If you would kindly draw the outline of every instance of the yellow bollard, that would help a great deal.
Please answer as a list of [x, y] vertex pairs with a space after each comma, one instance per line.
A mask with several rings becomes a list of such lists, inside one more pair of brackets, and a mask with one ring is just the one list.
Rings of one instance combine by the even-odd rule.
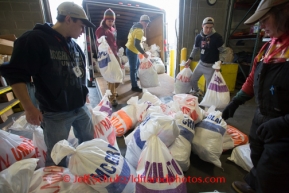
[[175, 63], [175, 50], [170, 50], [170, 76], [174, 78]]
[[[181, 51], [180, 59], [180, 63], [183, 61], [188, 61], [186, 60], [187, 56], [187, 48], [182, 48]], [[180, 66], [180, 72], [184, 67], [185, 66]]]

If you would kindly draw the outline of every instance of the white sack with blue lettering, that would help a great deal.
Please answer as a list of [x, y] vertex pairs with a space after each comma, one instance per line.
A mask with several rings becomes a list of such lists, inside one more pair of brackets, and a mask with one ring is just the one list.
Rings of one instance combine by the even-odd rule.
[[183, 181], [184, 177], [183, 173], [178, 163], [174, 160], [167, 147], [159, 138], [157, 135], [157, 129], [156, 132], [148, 138], [145, 138], [148, 136], [143, 136], [145, 141], [147, 141], [140, 156], [139, 162], [137, 168], [137, 175], [139, 179], [136, 183], [136, 193], [144, 193], [151, 192], [149, 193], [170, 192], [181, 192], [179, 193], [187, 192], [186, 183], [187, 182]]
[[170, 151], [172, 156], [178, 163], [183, 171], [187, 171], [189, 168], [190, 164], [191, 144], [195, 133], [194, 129], [195, 127], [193, 119], [191, 119], [188, 115], [184, 115], [182, 112], [178, 112], [175, 116], [176, 122], [179, 129], [180, 130], [180, 134], [169, 148]]
[[157, 134], [158, 136], [162, 141], [168, 147], [173, 143], [179, 134], [180, 132], [173, 117], [171, 117], [161, 113], [157, 113], [153, 112], [148, 116], [146, 118], [137, 128], [133, 135], [133, 138], [128, 142], [127, 149], [125, 157], [131, 165], [135, 168], [137, 167], [137, 163], [138, 163], [141, 152], [146, 142], [146, 139], [153, 135], [157, 129]]
[[210, 113], [209, 113], [207, 117], [202, 121], [195, 125], [195, 135], [192, 142], [193, 142], [192, 147], [193, 152], [199, 156], [202, 160], [212, 163], [217, 166], [221, 168], [221, 162], [219, 159], [223, 151], [223, 137], [225, 133], [227, 128], [227, 124], [222, 118], [222, 112], [218, 111], [214, 111]]
[[136, 177], [136, 172], [134, 168], [124, 159], [119, 150], [118, 150], [107, 142], [102, 139], [92, 139], [94, 140], [87, 141], [80, 144], [76, 149], [70, 146], [66, 140], [62, 140], [55, 144], [52, 150], [51, 156], [56, 165], [66, 156], [70, 156], [69, 161], [68, 167], [71, 173], [79, 176], [83, 176], [85, 182], [91, 187], [100, 192], [105, 193], [130, 193], [134, 192], [135, 188], [135, 184], [132, 179], [132, 178]]
[[118, 61], [108, 44], [105, 38], [105, 36], [101, 36], [98, 40], [98, 44], [99, 42], [100, 44], [98, 47], [98, 61], [99, 69], [101, 74], [105, 80], [111, 83], [122, 83], [123, 81], [123, 73], [121, 69], [120, 65]]
[[202, 106], [209, 107], [213, 105], [217, 108], [225, 108], [228, 104], [230, 101], [230, 93], [225, 81], [220, 71], [215, 71], [212, 77], [205, 95], [203, 99], [200, 104]]

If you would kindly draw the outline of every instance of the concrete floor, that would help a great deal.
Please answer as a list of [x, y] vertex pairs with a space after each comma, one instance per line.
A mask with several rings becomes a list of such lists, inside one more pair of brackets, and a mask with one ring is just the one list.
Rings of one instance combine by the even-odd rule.
[[[210, 163], [206, 162], [202, 160], [196, 155], [192, 153], [190, 157], [191, 165], [188, 171], [184, 172], [186, 177], [195, 178], [201, 177], [203, 179], [206, 177], [215, 177], [214, 180], [218, 177], [222, 177], [226, 182], [212, 183], [187, 183], [187, 192], [193, 193], [208, 192], [214, 192], [214, 191], [230, 193], [236, 193], [231, 187], [232, 182], [237, 180], [242, 181], [244, 176], [247, 172], [240, 167], [235, 164], [227, 159], [231, 154], [232, 150], [228, 150], [221, 155], [220, 159], [222, 164], [223, 170], [217, 167]], [[244, 133], [248, 135], [249, 133], [251, 123], [254, 113], [256, 106], [254, 99], [252, 99], [245, 104], [239, 107], [235, 113], [234, 118], [227, 119], [227, 123], [237, 128]], [[100, 99], [100, 93], [96, 87], [89, 87], [90, 93], [89, 97], [92, 104], [94, 106], [99, 103]], [[117, 139], [118, 143], [122, 154], [124, 157], [126, 150], [126, 146], [122, 137]], [[124, 104], [120, 104], [116, 108], [112, 109], [115, 111], [126, 105]], [[232, 97], [236, 94], [232, 94], [231, 97]]]

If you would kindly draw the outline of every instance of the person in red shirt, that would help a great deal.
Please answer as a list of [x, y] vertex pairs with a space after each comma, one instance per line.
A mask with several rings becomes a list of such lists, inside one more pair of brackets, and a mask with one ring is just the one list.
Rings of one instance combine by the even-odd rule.
[[[118, 61], [120, 61], [120, 60], [117, 54], [117, 45], [116, 41], [117, 37], [117, 32], [115, 28], [115, 14], [113, 10], [112, 9], [108, 9], [104, 12], [104, 16], [103, 19], [100, 24], [95, 33], [97, 39], [101, 37], [101, 36], [105, 36], [106, 38], [106, 40], [114, 54]], [[112, 83], [108, 82], [108, 88], [111, 92], [113, 94], [109, 97], [110, 103], [111, 101], [112, 106], [117, 106], [118, 104], [116, 99], [117, 95], [116, 89], [119, 85], [119, 83]], [[97, 41], [97, 45], [99, 45]]]
[[254, 116], [250, 130], [249, 138], [251, 154], [250, 156], [254, 167], [250, 171], [245, 177], [245, 182], [234, 181], [232, 186], [236, 192], [256, 192], [261, 193], [282, 192], [289, 192], [289, 188], [288, 184], [289, 180], [289, 90], [289, 18], [289, 0], [262, 0], [255, 13], [244, 23], [250, 25], [259, 22], [265, 33], [272, 39], [263, 46], [254, 60], [252, 71], [240, 90], [224, 110], [222, 116], [225, 120], [233, 116], [237, 108], [248, 100], [254, 97], [257, 104], [257, 109]]

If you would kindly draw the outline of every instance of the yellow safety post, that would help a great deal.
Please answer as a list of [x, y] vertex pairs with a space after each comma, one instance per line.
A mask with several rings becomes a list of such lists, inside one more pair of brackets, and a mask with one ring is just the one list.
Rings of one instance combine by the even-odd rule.
[[[180, 63], [183, 61], [187, 61], [186, 57], [187, 59], [187, 48], [182, 48], [181, 51], [180, 59]], [[184, 67], [185, 66], [180, 66], [180, 72]]]
[[170, 50], [170, 76], [174, 78], [175, 63], [175, 50]]

